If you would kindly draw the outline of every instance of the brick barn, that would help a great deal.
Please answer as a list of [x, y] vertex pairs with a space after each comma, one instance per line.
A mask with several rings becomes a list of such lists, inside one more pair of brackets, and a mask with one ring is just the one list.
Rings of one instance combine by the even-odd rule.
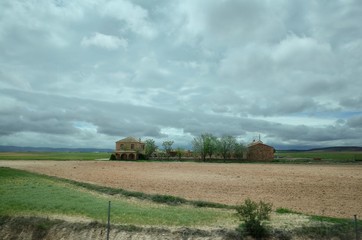
[[263, 143], [262, 141], [255, 141], [255, 140], [250, 144], [248, 145], [247, 150], [247, 160], [258, 161], [270, 161], [274, 159], [274, 155], [275, 149], [272, 147]]

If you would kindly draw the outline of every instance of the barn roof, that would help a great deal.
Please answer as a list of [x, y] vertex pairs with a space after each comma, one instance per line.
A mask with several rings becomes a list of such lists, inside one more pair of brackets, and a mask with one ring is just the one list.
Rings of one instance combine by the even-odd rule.
[[140, 138], [138, 141], [136, 138], [130, 136], [128, 137], [127, 137], [116, 142], [140, 142]]
[[255, 141], [247, 145], [249, 146], [247, 146], [248, 148], [251, 147], [258, 145], [263, 145], [268, 147], [273, 148], [273, 147], [263, 143], [263, 142], [259, 140], [260, 141]]

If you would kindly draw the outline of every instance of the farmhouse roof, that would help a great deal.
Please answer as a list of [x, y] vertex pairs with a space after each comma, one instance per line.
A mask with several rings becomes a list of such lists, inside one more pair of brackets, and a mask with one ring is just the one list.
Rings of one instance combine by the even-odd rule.
[[128, 137], [127, 137], [116, 142], [140, 142], [140, 138], [138, 141], [136, 138], [130, 136]]
[[260, 141], [253, 141], [252, 143], [248, 144], [247, 148], [248, 146], [248, 148], [251, 147], [258, 145], [262, 145], [267, 146], [271, 148], [273, 148], [273, 147], [263, 143], [263, 142], [259, 140]]

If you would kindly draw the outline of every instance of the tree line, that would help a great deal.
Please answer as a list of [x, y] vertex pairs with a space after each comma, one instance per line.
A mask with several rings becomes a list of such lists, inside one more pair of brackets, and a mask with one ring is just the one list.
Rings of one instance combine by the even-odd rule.
[[[224, 160], [232, 158], [243, 159], [243, 153], [246, 149], [244, 145], [238, 141], [234, 136], [226, 135], [218, 138], [212, 134], [208, 133], [204, 133], [199, 136], [195, 137], [192, 142], [192, 149], [194, 153], [201, 157], [202, 161], [205, 161], [208, 156], [210, 160], [214, 155], [221, 156]], [[180, 159], [184, 150], [180, 148], [173, 149], [174, 141], [167, 140], [162, 143], [162, 147], [165, 154], [168, 159], [173, 151], [177, 155]], [[158, 149], [158, 147], [153, 139], [147, 139], [145, 142], [145, 156], [147, 159], [151, 157], [154, 152]]]

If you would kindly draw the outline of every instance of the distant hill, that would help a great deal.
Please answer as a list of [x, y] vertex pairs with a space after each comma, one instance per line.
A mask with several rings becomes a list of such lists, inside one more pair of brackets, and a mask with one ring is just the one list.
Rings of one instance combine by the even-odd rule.
[[0, 146], [0, 152], [112, 152], [115, 150], [111, 149], [89, 148], [59, 148], [39, 147], [28, 147], [8, 146]]
[[333, 147], [316, 148], [306, 149], [300, 149], [296, 148], [290, 149], [277, 150], [282, 152], [284, 152], [282, 151], [295, 152], [349, 152], [362, 151], [362, 147], [354, 146], [335, 146]]
[[362, 151], [362, 147], [352, 146], [337, 146], [335, 147], [331, 147], [319, 148], [315, 148], [307, 150], [308, 151], [318, 151], [323, 152], [330, 151], [328, 152], [333, 151], [338, 151], [336, 152], [345, 151]]

